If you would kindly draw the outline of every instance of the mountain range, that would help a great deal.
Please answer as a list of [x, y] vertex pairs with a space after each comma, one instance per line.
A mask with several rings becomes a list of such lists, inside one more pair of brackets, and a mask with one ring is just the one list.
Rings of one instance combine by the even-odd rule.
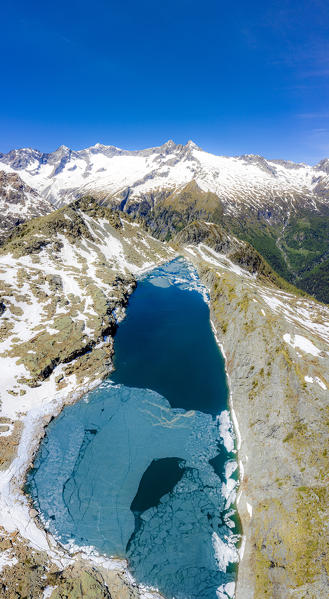
[[99, 144], [76, 152], [62, 145], [55, 152], [45, 153], [29, 148], [13, 150], [6, 154], [0, 154], [0, 202], [2, 218], [0, 222], [2, 238], [6, 237], [10, 228], [38, 214], [44, 214], [84, 196], [92, 196], [99, 202], [128, 213], [144, 222], [150, 232], [162, 240], [169, 239], [188, 224], [196, 220], [203, 220], [222, 225], [226, 231], [253, 245], [283, 278], [325, 302], [329, 302], [329, 160], [325, 159], [314, 166], [282, 160], [268, 160], [258, 155], [245, 155], [232, 157], [216, 156], [204, 151], [190, 140], [186, 145], [176, 144], [170, 140], [161, 146], [138, 151], [129, 151]]

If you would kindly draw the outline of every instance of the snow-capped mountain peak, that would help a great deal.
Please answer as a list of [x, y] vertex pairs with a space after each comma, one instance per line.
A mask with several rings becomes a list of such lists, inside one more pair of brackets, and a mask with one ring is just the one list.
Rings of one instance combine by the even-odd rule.
[[190, 140], [184, 145], [169, 140], [158, 147], [131, 151], [99, 143], [82, 150], [73, 150], [63, 145], [51, 153], [43, 153], [30, 148], [25, 148], [0, 155], [0, 170], [18, 173], [24, 182], [55, 206], [59, 206], [85, 194], [93, 194], [112, 201], [122, 202], [122, 198], [129, 198], [125, 209], [130, 209], [131, 204], [137, 205], [150, 196], [154, 204], [161, 195], [179, 191], [193, 180], [202, 191], [211, 192], [217, 195], [225, 211], [230, 214], [237, 214], [243, 210], [261, 210], [273, 205], [284, 211], [291, 210], [297, 200], [315, 209], [319, 202], [329, 203], [329, 160], [324, 160], [314, 167], [281, 160], [268, 160], [261, 156], [251, 154], [233, 157], [217, 156], [203, 150]]
[[188, 147], [192, 149], [201, 150], [201, 148], [191, 140], [189, 140], [186, 145]]

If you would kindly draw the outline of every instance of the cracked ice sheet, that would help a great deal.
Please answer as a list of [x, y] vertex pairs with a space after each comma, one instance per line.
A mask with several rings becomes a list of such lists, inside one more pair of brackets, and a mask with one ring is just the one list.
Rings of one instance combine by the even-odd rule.
[[[21, 535], [28, 543], [34, 549], [46, 552], [58, 567], [63, 568], [73, 563], [74, 559], [67, 549], [63, 550], [54, 537], [38, 526], [36, 522], [29, 514], [30, 507], [26, 497], [20, 490], [19, 486], [23, 484], [26, 469], [31, 459], [32, 454], [38, 444], [38, 440], [43, 428], [43, 418], [58, 414], [66, 398], [71, 394], [73, 399], [90, 390], [91, 384], [76, 389], [75, 376], [67, 377], [68, 385], [63, 393], [56, 393], [54, 372], [39, 388], [30, 389], [24, 399], [24, 407], [28, 412], [26, 416], [21, 419], [24, 427], [17, 452], [17, 456], [13, 461], [8, 469], [0, 472], [0, 525], [9, 532], [19, 531]], [[82, 557], [88, 559], [96, 565], [100, 565], [108, 569], [126, 568], [126, 561], [114, 560], [102, 556], [93, 549], [80, 547], [79, 552]], [[12, 397], [8, 397], [9, 401], [3, 406], [5, 414], [13, 416]], [[92, 386], [96, 386], [101, 382], [97, 380], [93, 382]], [[77, 549], [73, 547], [72, 552]]]
[[[92, 401], [78, 404], [66, 410], [50, 427], [45, 455], [40, 452], [35, 464], [37, 469], [33, 476], [37, 483], [37, 498], [44, 516], [52, 531], [65, 537], [79, 538], [89, 542], [108, 554], [122, 555], [129, 540], [129, 562], [138, 579], [152, 586], [158, 583], [158, 576], [165, 585], [171, 579], [167, 567], [171, 546], [177, 546], [181, 526], [186, 527], [186, 533], [180, 541], [193, 545], [194, 526], [189, 524], [203, 505], [211, 514], [216, 503], [222, 501], [220, 483], [207, 459], [218, 451], [218, 422], [209, 415], [170, 408], [169, 403], [155, 392], [104, 383], [93, 393]], [[187, 465], [186, 472], [171, 494], [163, 497], [157, 508], [152, 507], [142, 514], [143, 527], [134, 530], [134, 519], [130, 506], [143, 472], [152, 459], [158, 459], [169, 456], [182, 456]], [[229, 528], [221, 525], [221, 533], [226, 535], [221, 548], [227, 552], [220, 563], [220, 572], [226, 572], [226, 564], [233, 555], [234, 541]], [[211, 556], [211, 535], [200, 526], [197, 535], [205, 535], [203, 546], [209, 545], [205, 555]], [[230, 460], [225, 470], [229, 478], [237, 464]], [[149, 539], [159, 539], [151, 556], [148, 549]], [[74, 438], [67, 433], [72, 427], [72, 417], [75, 424]], [[95, 497], [105, 499], [105, 505], [96, 505]], [[211, 577], [215, 576], [216, 568], [215, 562], [211, 569]], [[209, 573], [204, 571], [205, 584], [209, 582]], [[184, 504], [184, 495], [193, 505]], [[98, 452], [105, 452], [106, 462]], [[147, 455], [143, 439], [147, 439]], [[201, 520], [209, 524], [203, 513]], [[179, 566], [180, 578], [183, 567], [183, 563]], [[101, 477], [95, 463], [102, 471]], [[174, 513], [176, 525], [172, 525]], [[114, 451], [116, 459], [110, 458]], [[62, 479], [66, 489], [63, 493]], [[72, 530], [72, 517], [75, 524]]]

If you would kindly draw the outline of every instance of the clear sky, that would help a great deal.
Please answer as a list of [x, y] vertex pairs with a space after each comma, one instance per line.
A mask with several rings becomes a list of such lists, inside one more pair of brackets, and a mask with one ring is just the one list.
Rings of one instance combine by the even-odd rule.
[[77, 150], [98, 142], [130, 149], [159, 145], [171, 138], [178, 144], [191, 139], [208, 151], [220, 154], [254, 153], [313, 163], [329, 155], [329, 0], [323, 0], [139, 0], [59, 0], [55, 2], [34, 0], [3, 0], [1, 11], [0, 153], [16, 147], [34, 147], [44, 151], [52, 151], [62, 143]]

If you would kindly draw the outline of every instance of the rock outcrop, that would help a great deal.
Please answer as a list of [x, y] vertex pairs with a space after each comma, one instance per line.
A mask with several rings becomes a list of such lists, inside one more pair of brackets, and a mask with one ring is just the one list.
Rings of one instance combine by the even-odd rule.
[[40, 196], [37, 191], [24, 182], [16, 172], [7, 172], [0, 170], [0, 243], [2, 243], [10, 233], [13, 228], [25, 221], [37, 216], [41, 216], [53, 210], [52, 204]]

